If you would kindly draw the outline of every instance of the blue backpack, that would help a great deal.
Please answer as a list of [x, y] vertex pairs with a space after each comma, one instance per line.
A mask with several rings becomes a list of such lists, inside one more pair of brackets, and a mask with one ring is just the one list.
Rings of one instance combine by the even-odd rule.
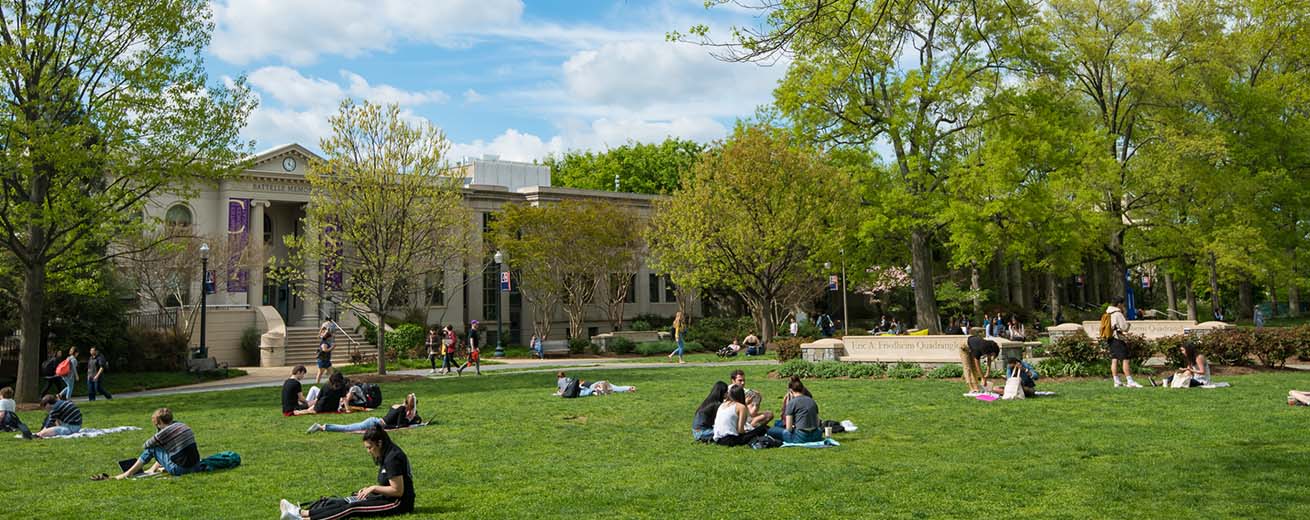
[[207, 457], [202, 460], [200, 464], [204, 471], [213, 471], [238, 467], [241, 463], [241, 458], [238, 453], [231, 451], [223, 451]]

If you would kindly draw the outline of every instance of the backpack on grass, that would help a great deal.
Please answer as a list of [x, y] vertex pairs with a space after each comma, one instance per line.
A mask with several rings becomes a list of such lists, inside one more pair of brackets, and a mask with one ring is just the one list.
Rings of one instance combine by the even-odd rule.
[[360, 385], [365, 397], [364, 407], [369, 408], [378, 408], [382, 403], [382, 392], [380, 388], [377, 384], [369, 383], [365, 383]]
[[69, 375], [71, 371], [71, 362], [72, 356], [69, 356], [59, 363], [55, 371], [55, 375], [61, 377], [65, 377]]
[[238, 453], [231, 451], [223, 451], [207, 457], [202, 460], [200, 464], [204, 471], [212, 471], [235, 468], [241, 464], [241, 458]]

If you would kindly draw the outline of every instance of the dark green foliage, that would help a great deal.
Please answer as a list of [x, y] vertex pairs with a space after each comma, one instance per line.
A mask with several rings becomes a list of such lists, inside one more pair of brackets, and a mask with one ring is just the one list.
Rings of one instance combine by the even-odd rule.
[[127, 331], [127, 340], [122, 348], [115, 352], [106, 354], [115, 370], [136, 372], [151, 371], [170, 371], [182, 369], [188, 352], [188, 342], [185, 336], [170, 330], [142, 329], [134, 329]]
[[608, 340], [608, 350], [613, 353], [621, 355], [625, 354], [629, 354], [635, 351], [636, 347], [636, 343], [624, 337], [616, 337]]
[[1048, 345], [1046, 352], [1050, 357], [1064, 362], [1081, 363], [1087, 363], [1107, 359], [1108, 353], [1098, 340], [1091, 338], [1084, 331], [1080, 330], [1073, 334], [1063, 337]]
[[[661, 354], [667, 354], [672, 352], [678, 347], [674, 341], [663, 341], [638, 343], [635, 349], [636, 353], [646, 356]], [[693, 342], [684, 342], [684, 352], [688, 353], [705, 351], [701, 344]]]
[[801, 357], [800, 345], [812, 341], [812, 340], [806, 337], [789, 338], [775, 339], [769, 346], [776, 354], [778, 361], [783, 362]]
[[240, 343], [241, 351], [245, 354], [247, 361], [258, 366], [260, 355], [259, 348], [261, 341], [261, 335], [259, 331], [256, 327], [249, 327], [244, 330], [240, 339]]
[[646, 328], [643, 330], [654, 330], [658, 331], [671, 332], [672, 320], [674, 319], [670, 316], [663, 316], [656, 314], [639, 314], [632, 319], [632, 330], [642, 330], [636, 328], [638, 322], [643, 322]]
[[686, 333], [686, 340], [696, 342], [716, 348], [721, 348], [727, 345], [734, 339], [741, 341], [746, 335], [754, 331], [758, 337], [758, 332], [754, 330], [754, 321], [749, 317], [728, 318], [716, 317], [706, 317], [695, 320]]
[[694, 141], [670, 137], [659, 143], [646, 143], [630, 142], [602, 152], [569, 151], [561, 157], [550, 156], [544, 162], [550, 167], [552, 180], [557, 186], [595, 190], [614, 191], [615, 178], [619, 179], [619, 191], [631, 193], [658, 194], [670, 194], [677, 188], [682, 178], [690, 173], [704, 146]]
[[955, 364], [947, 364], [938, 367], [930, 371], [926, 375], [926, 377], [932, 379], [937, 379], [958, 378], [963, 377], [963, 369], [961, 365]]
[[887, 369], [886, 365], [879, 363], [847, 363], [846, 375], [851, 378], [881, 378], [886, 376]]
[[571, 355], [576, 355], [581, 354], [591, 347], [591, 342], [586, 338], [571, 338], [569, 341], [569, 351]]
[[385, 340], [388, 353], [393, 357], [421, 357], [427, 353], [418, 354], [418, 349], [423, 348], [427, 330], [421, 325], [412, 323], [404, 323], [387, 332]]
[[828, 379], [826, 378], [833, 378], [844, 377], [848, 375], [847, 368], [851, 365], [837, 361], [821, 361], [823, 362], [814, 363], [812, 369], [812, 377]]
[[[797, 337], [808, 338], [817, 338], [821, 337], [821, 329], [811, 320], [806, 320], [798, 324], [798, 330]], [[789, 329], [784, 328], [781, 332], [785, 333], [789, 331]], [[791, 326], [788, 322], [787, 327]]]
[[650, 323], [644, 320], [637, 319], [629, 322], [629, 330], [636, 331], [649, 331], [653, 329]]
[[783, 378], [797, 377], [806, 378], [813, 377], [814, 371], [814, 363], [799, 359], [792, 359], [783, 363], [778, 370], [778, 375]]
[[900, 362], [890, 368], [887, 372], [887, 376], [892, 379], [911, 379], [924, 376], [925, 371], [920, 365], [913, 363]]

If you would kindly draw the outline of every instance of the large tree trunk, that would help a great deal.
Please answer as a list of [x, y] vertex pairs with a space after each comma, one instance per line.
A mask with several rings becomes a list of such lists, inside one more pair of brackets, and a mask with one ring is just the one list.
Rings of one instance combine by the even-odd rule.
[[1184, 284], [1184, 288], [1185, 300], [1187, 308], [1187, 320], [1197, 321], [1196, 300], [1192, 284], [1189, 282]]
[[972, 303], [973, 313], [976, 315], [981, 314], [981, 301], [979, 297], [980, 285], [980, 278], [979, 271], [975, 263], [971, 266], [970, 275], [970, 290], [972, 294]]
[[1010, 302], [1011, 298], [1009, 279], [1009, 273], [1008, 264], [1004, 258], [1004, 251], [998, 251], [994, 263], [993, 267], [996, 274], [996, 293], [995, 302], [1002, 303]]
[[1015, 305], [1025, 309], [1029, 306], [1026, 302], [1024, 287], [1024, 278], [1022, 266], [1019, 260], [1016, 259], [1011, 261], [1010, 268], [1010, 276], [1012, 292], [1011, 296], [1011, 300]]
[[916, 229], [911, 232], [911, 242], [912, 264], [917, 326], [928, 329], [930, 334], [940, 334], [941, 328], [938, 322], [938, 313], [935, 298], [935, 289], [933, 283], [933, 267], [931, 247], [929, 234], [926, 230]]
[[1299, 290], [1294, 281], [1289, 287], [1288, 290], [1289, 316], [1295, 318], [1300, 316], [1299, 305]]
[[1058, 324], [1057, 316], [1061, 315], [1061, 305], [1056, 275], [1049, 273], [1046, 275], [1047, 291], [1049, 300], [1052, 324]]
[[24, 272], [24, 301], [20, 304], [22, 334], [18, 365], [17, 380], [15, 391], [15, 401], [26, 403], [38, 401], [42, 397], [38, 395], [40, 379], [41, 349], [43, 342], [43, 317], [45, 302], [44, 290], [46, 281], [45, 263], [30, 265]]
[[1253, 316], [1254, 305], [1253, 284], [1248, 280], [1243, 280], [1239, 285], [1239, 319], [1251, 319]]
[[385, 330], [384, 311], [379, 304], [378, 309], [379, 309], [375, 316], [377, 353], [377, 373], [381, 375], [386, 375], [386, 359]]
[[1106, 302], [1101, 289], [1101, 280], [1102, 276], [1101, 269], [1099, 262], [1093, 261], [1089, 263], [1087, 286], [1088, 284], [1090, 298], [1094, 306], [1099, 307]]
[[1221, 309], [1221, 303], [1217, 275], [1217, 259], [1212, 251], [1209, 255], [1208, 269], [1209, 267], [1209, 281], [1211, 297], [1212, 313], [1217, 312]]
[[1175, 289], [1173, 284], [1172, 277], [1169, 273], [1165, 273], [1164, 278], [1167, 300], [1167, 308], [1168, 312], [1166, 318], [1169, 319], [1174, 319], [1177, 311], [1177, 303]]
[[1278, 315], [1278, 309], [1279, 301], [1277, 293], [1277, 289], [1276, 280], [1271, 280], [1269, 287], [1269, 298], [1270, 308], [1271, 306], [1269, 318], [1276, 318]]
[[1109, 266], [1113, 275], [1107, 280], [1110, 297], [1127, 297], [1128, 281], [1126, 274], [1128, 266], [1123, 244], [1124, 230], [1112, 234], [1109, 250], [1110, 258]]

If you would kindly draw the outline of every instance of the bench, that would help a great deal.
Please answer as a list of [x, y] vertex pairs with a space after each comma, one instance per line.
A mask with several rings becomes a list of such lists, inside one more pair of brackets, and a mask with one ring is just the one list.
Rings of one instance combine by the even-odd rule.
[[566, 340], [550, 340], [542, 342], [543, 355], [547, 357], [554, 356], [566, 357], [570, 355], [569, 346], [569, 342]]

